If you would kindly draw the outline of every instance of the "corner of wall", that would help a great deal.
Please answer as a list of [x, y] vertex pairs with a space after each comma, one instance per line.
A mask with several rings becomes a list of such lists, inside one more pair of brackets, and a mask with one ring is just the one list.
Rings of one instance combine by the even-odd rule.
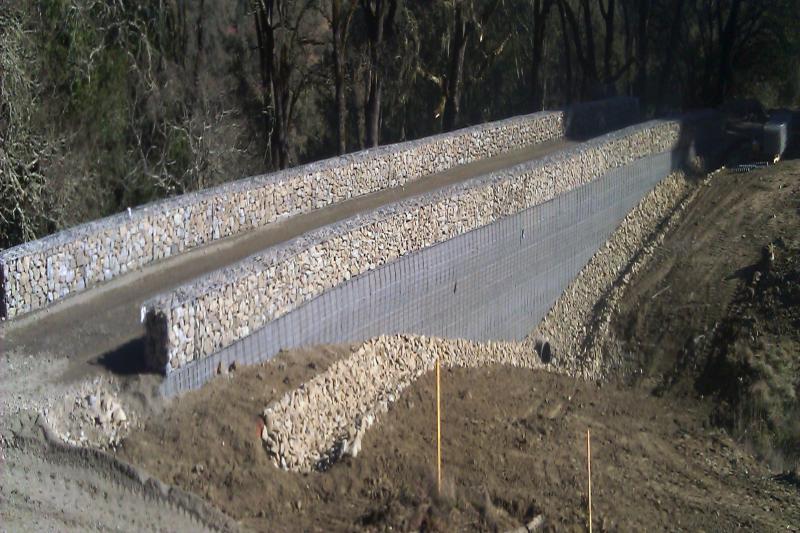
[[154, 309], [144, 310], [145, 338], [144, 367], [149, 371], [165, 375], [170, 371], [168, 353], [168, 327], [167, 318], [164, 313]]

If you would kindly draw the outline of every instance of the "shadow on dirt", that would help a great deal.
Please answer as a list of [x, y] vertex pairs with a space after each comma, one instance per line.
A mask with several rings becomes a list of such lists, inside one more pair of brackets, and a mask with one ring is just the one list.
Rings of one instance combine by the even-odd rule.
[[800, 473], [797, 471], [790, 471], [774, 476], [773, 479], [778, 482], [793, 486], [799, 490], [800, 490]]
[[129, 376], [128, 375], [154, 373], [146, 367], [143, 355], [145, 350], [145, 338], [143, 336], [134, 339], [102, 355], [90, 363], [92, 366], [101, 366], [113, 374]]

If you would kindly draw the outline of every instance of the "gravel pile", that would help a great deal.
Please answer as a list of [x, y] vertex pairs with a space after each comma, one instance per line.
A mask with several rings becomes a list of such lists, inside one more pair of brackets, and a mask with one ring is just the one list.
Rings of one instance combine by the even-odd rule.
[[664, 179], [628, 214], [605, 244], [592, 258], [541, 321], [533, 334], [548, 337], [559, 352], [555, 363], [570, 374], [590, 379], [601, 379], [607, 371], [601, 348], [593, 340], [602, 338], [607, 332], [611, 315], [624, 288], [632, 277], [644, 267], [654, 251], [663, 240], [666, 232], [677, 219], [669, 215], [686, 204], [685, 199], [692, 187], [684, 172], [676, 172]]
[[265, 409], [262, 438], [277, 467], [304, 472], [325, 468], [344, 454], [357, 455], [362, 434], [398, 398], [402, 391], [422, 375], [433, 369], [437, 358], [443, 367], [476, 367], [493, 364], [530, 368], [547, 368], [530, 343], [506, 342], [480, 343], [458, 339], [450, 340], [421, 336], [397, 335], [374, 338], [355, 349], [352, 355], [333, 364], [326, 370]]

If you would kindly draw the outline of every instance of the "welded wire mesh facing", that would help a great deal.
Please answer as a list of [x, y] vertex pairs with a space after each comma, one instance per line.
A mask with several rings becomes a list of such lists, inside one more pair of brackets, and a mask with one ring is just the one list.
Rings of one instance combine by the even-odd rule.
[[382, 334], [410, 333], [475, 340], [520, 340], [526, 336], [633, 207], [662, 179], [683, 163], [684, 151], [675, 151], [644, 158], [542, 204], [426, 249], [408, 255], [339, 285], [211, 356], [193, 362], [169, 374], [162, 386], [162, 392], [169, 396], [200, 386], [214, 376], [220, 366], [225, 368], [232, 364], [253, 364], [270, 358], [282, 350], [301, 346], [355, 342]]
[[738, 173], [746, 173], [750, 172], [754, 170], [765, 168], [772, 164], [769, 162], [765, 161], [763, 162], [756, 162], [736, 165], [736, 166], [730, 168], [731, 172]]

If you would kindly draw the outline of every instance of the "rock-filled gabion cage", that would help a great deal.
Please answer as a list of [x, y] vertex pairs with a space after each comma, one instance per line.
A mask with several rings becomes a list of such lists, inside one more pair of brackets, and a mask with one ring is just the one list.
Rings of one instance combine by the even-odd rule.
[[[210, 378], [219, 363], [260, 361], [285, 348], [312, 343], [357, 340], [380, 334], [405, 331], [482, 340], [519, 337], [519, 331], [527, 333], [625, 215], [661, 179], [682, 163], [694, 140], [717, 126], [712, 114], [701, 113], [680, 119], [649, 122], [597, 138], [559, 153], [408, 200], [317, 230], [146, 302], [149, 366], [168, 374], [165, 391], [174, 392], [195, 387]], [[415, 329], [414, 316], [428, 316], [418, 310], [441, 300], [444, 286], [472, 318], [468, 330], [441, 310], [441, 320], [425, 320]], [[512, 291], [513, 299], [501, 302], [485, 293], [498, 280], [512, 279], [515, 271], [524, 272], [526, 260], [537, 279], [520, 281], [520, 289], [534, 282], [541, 290]], [[436, 324], [437, 331], [424, 331], [425, 324]], [[507, 324], [502, 332], [494, 325]]]
[[296, 167], [272, 174], [253, 177], [143, 206], [120, 214], [85, 224], [0, 252], [0, 318], [13, 318], [164, 259], [224, 238], [236, 236], [279, 220], [386, 188], [396, 187], [452, 167], [561, 137], [566, 134], [584, 136], [606, 127], [618, 127], [635, 122], [639, 116], [636, 99], [616, 98], [577, 105], [566, 111], [549, 111], [507, 119], [408, 142], [384, 146]]

